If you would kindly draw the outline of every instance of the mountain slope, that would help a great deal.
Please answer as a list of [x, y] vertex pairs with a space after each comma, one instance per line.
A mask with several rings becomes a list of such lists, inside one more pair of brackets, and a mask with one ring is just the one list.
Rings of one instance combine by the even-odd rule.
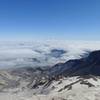
[[59, 63], [54, 66], [50, 67], [43, 67], [45, 68], [38, 67], [34, 68], [28, 67], [18, 68], [5, 70], [1, 70], [0, 73], [0, 99], [3, 100], [100, 100], [100, 51], [98, 50], [99, 51], [94, 51], [89, 54], [89, 55], [79, 59], [76, 59], [70, 60], [64, 63]]
[[67, 61], [66, 63], [58, 64], [51, 68], [50, 71], [52, 73], [49, 73], [55, 76], [59, 75], [68, 76], [80, 76], [92, 74], [93, 75], [99, 76], [100, 74], [100, 51], [98, 50], [99, 51], [94, 51], [89, 54], [90, 55], [84, 58], [71, 60]]

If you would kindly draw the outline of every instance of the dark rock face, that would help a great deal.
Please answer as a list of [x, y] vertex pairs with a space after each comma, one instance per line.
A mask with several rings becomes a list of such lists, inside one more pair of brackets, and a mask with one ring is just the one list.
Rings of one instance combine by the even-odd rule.
[[94, 51], [89, 54], [90, 55], [84, 58], [72, 60], [67, 61], [67, 62], [62, 64], [58, 64], [51, 68], [50, 70], [50, 74], [54, 76], [60, 75], [67, 76], [79, 76], [86, 75], [90, 75], [90, 74], [99, 76], [100, 74], [100, 50], [96, 51]]
[[87, 61], [89, 61], [91, 63], [95, 62], [96, 64], [100, 64], [100, 51], [93, 51], [93, 53], [92, 51], [88, 57], [87, 56]]

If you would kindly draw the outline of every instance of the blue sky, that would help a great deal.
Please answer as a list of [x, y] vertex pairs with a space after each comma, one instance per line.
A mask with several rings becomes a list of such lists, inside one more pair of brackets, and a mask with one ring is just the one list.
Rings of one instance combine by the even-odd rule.
[[21, 40], [48, 39], [75, 40], [99, 40], [100, 38], [100, 0], [0, 0], [0, 40]]

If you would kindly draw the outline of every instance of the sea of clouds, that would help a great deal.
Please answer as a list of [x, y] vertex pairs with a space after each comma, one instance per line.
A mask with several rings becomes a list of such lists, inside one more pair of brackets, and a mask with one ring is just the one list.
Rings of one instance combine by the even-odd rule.
[[14, 42], [16, 41], [10, 42], [0, 42], [0, 68], [9, 68], [14, 67], [12, 68], [21, 67], [33, 67], [52, 66], [56, 64], [57, 63], [65, 62], [70, 59], [74, 59], [79, 58], [84, 55], [93, 50], [99, 50], [100, 48], [100, 42], [98, 41], [89, 41], [91, 42], [85, 41], [60, 41], [56, 40], [58, 41], [50, 41], [32, 42]]

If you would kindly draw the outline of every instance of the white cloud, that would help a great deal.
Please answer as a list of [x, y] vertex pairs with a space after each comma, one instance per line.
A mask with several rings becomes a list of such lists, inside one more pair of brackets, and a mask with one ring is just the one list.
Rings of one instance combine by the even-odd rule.
[[[0, 68], [17, 67], [22, 67], [26, 66], [29, 67], [42, 66], [53, 65], [59, 62], [64, 62], [70, 59], [73, 59], [81, 57], [79, 55], [85, 52], [85, 50], [96, 50], [100, 49], [100, 42], [93, 41], [89, 42], [79, 41], [43, 41], [41, 42], [14, 42], [0, 43]], [[66, 51], [68, 51], [61, 57], [59, 57], [57, 58], [49, 55], [51, 50], [53, 49], [62, 49]], [[35, 60], [33, 59], [36, 58]], [[36, 61], [38, 60], [39, 62]]]

